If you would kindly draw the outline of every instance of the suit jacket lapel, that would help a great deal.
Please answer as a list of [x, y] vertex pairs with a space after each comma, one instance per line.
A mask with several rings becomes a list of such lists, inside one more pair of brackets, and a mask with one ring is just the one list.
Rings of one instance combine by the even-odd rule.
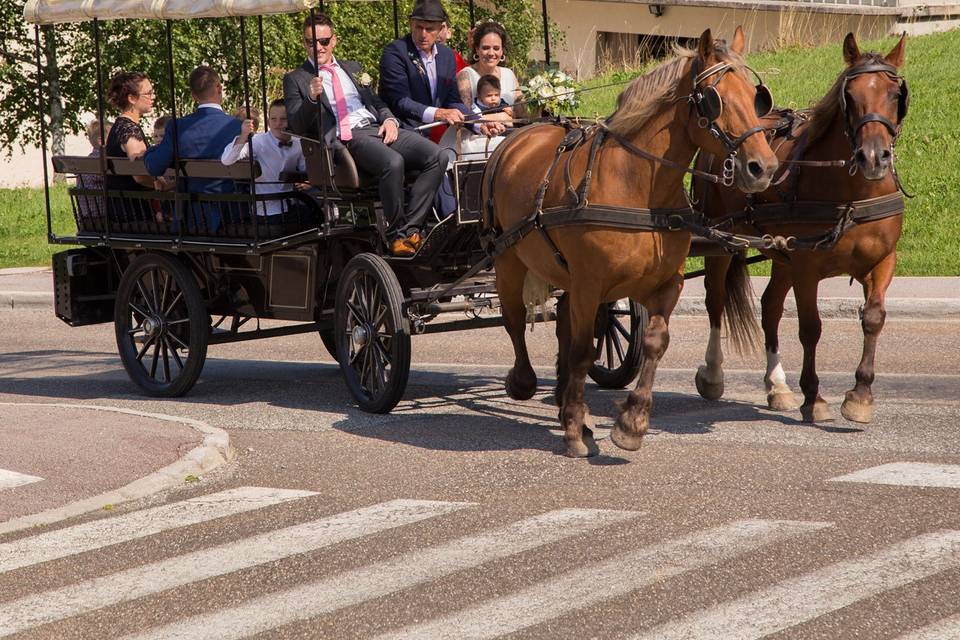
[[407, 45], [408, 54], [408, 58], [414, 69], [414, 73], [419, 76], [423, 84], [426, 96], [428, 96], [430, 104], [435, 103], [435, 98], [433, 98], [426, 70], [421, 57], [419, 51], [415, 46], [413, 42], [412, 37], [408, 34], [405, 40]]
[[[314, 76], [315, 77], [319, 77], [311, 60], [306, 60], [301, 68], [306, 72], [309, 77], [305, 79], [306, 81], [307, 89]], [[333, 109], [327, 98], [325, 91], [320, 93], [319, 98], [319, 103], [328, 110], [331, 116], [334, 115]]]

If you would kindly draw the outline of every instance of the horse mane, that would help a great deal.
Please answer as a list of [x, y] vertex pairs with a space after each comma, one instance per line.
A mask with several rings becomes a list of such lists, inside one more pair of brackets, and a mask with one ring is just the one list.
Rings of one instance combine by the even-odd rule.
[[[617, 100], [617, 109], [606, 122], [610, 130], [621, 135], [628, 135], [636, 131], [665, 103], [678, 100], [678, 82], [682, 76], [687, 61], [697, 55], [696, 51], [675, 45], [674, 50], [675, 56], [634, 80], [622, 91]], [[738, 73], [742, 73], [743, 61], [740, 56], [730, 51], [722, 40], [715, 40], [715, 54], [718, 60], [732, 63]]]
[[846, 67], [838, 76], [830, 89], [811, 109], [807, 145], [812, 144], [824, 137], [827, 132], [841, 115], [841, 92], [849, 70], [867, 64], [886, 64], [886, 60], [882, 54], [875, 52], [865, 52], [861, 56], [854, 65]]

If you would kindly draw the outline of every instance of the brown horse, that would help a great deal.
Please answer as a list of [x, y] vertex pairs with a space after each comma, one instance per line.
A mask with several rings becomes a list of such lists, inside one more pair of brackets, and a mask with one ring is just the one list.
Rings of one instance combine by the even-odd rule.
[[[866, 423], [872, 421], [874, 362], [877, 339], [885, 320], [884, 297], [894, 273], [897, 243], [901, 233], [903, 203], [894, 165], [894, 145], [907, 109], [906, 83], [897, 73], [904, 60], [905, 34], [887, 55], [861, 53], [853, 34], [847, 35], [842, 48], [846, 66], [826, 95], [787, 137], [778, 136], [772, 144], [788, 174], [782, 184], [752, 198], [759, 211], [764, 203], [774, 203], [762, 224], [742, 224], [736, 229], [743, 233], [762, 233], [774, 236], [819, 239], [795, 250], [761, 252], [774, 259], [771, 278], [761, 300], [767, 365], [764, 380], [769, 408], [776, 410], [796, 409], [797, 403], [787, 384], [778, 353], [778, 329], [787, 292], [793, 286], [799, 321], [799, 336], [804, 352], [800, 384], [803, 394], [802, 417], [807, 423], [832, 419], [832, 413], [820, 394], [815, 365], [816, 347], [822, 331], [817, 305], [818, 284], [821, 279], [847, 273], [862, 284], [865, 302], [861, 318], [864, 342], [854, 388], [847, 392], [840, 413], [849, 420]], [[705, 362], [696, 373], [697, 388], [706, 399], [718, 399], [723, 393], [722, 351], [720, 345], [720, 324], [725, 302], [748, 294], [729, 291], [750, 286], [742, 259], [732, 266], [730, 256], [706, 258], [706, 301], [711, 327]], [[743, 211], [748, 201], [739, 193], [694, 180], [695, 196], [709, 218]], [[758, 332], [749, 304], [727, 309], [727, 326], [735, 347], [753, 341]], [[851, 202], [856, 204], [852, 221], [844, 210]], [[707, 160], [700, 161], [701, 169], [710, 166]], [[791, 201], [793, 209], [782, 206]]]
[[[578, 202], [589, 212], [598, 208], [617, 209], [628, 219], [631, 213], [681, 210], [688, 206], [683, 193], [683, 173], [699, 147], [732, 157], [728, 165], [741, 189], [755, 193], [768, 187], [778, 162], [760, 131], [758, 113], [764, 100], [748, 79], [741, 55], [746, 37], [739, 27], [730, 48], [712, 38], [709, 29], [702, 34], [697, 51], [686, 51], [631, 83], [619, 98], [617, 111], [604, 126], [590, 127], [583, 143], [562, 153], [557, 149], [569, 136], [562, 126], [538, 125], [519, 132], [498, 148], [488, 165], [482, 193], [487, 223], [504, 238], [528, 222], [528, 233], [518, 233], [495, 259], [496, 279], [505, 324], [515, 350], [515, 363], [505, 382], [510, 397], [524, 400], [535, 394], [537, 382], [525, 345], [525, 280], [530, 291], [534, 282], [566, 291], [558, 308], [558, 397], [568, 456], [579, 457], [597, 454], [583, 397], [585, 375], [596, 357], [593, 340], [599, 304], [628, 297], [647, 306], [651, 318], [642, 342], [645, 356], [637, 386], [623, 406], [612, 435], [613, 443], [628, 450], [637, 450], [648, 427], [654, 372], [669, 342], [668, 321], [682, 288], [684, 260], [689, 248], [690, 232], [663, 227], [639, 230], [571, 218], [562, 226], [539, 226], [538, 212], [554, 208], [574, 209], [570, 186], [583, 179], [592, 186]], [[605, 134], [595, 146], [593, 138]]]

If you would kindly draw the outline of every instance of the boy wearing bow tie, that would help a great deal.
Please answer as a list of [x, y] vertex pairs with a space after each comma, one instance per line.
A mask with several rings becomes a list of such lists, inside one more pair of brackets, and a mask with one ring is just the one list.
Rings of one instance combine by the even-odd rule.
[[[305, 171], [305, 163], [299, 140], [292, 139], [285, 131], [287, 127], [287, 118], [284, 100], [274, 100], [269, 107], [267, 124], [268, 131], [252, 135], [254, 159], [260, 164], [261, 174], [257, 179], [256, 191], [258, 195], [292, 191], [293, 185], [279, 181], [282, 172]], [[249, 155], [248, 139], [256, 128], [253, 119], [244, 119], [241, 126], [241, 133], [224, 150], [220, 161], [225, 165], [231, 165], [238, 161], [247, 159]], [[276, 198], [257, 202], [257, 214], [264, 216], [273, 216], [283, 213], [283, 201]]]

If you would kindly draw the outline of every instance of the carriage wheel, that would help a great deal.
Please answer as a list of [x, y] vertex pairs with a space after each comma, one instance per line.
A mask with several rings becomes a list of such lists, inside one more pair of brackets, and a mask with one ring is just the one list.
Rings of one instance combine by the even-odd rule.
[[335, 336], [337, 357], [349, 389], [362, 410], [374, 413], [388, 413], [399, 401], [405, 390], [409, 374], [411, 352], [408, 322], [403, 314], [404, 297], [397, 278], [386, 262], [377, 255], [362, 252], [348, 262], [339, 280], [336, 301]]
[[614, 389], [623, 388], [635, 379], [639, 372], [643, 358], [642, 339], [648, 320], [646, 309], [640, 304], [628, 299], [623, 299], [616, 302], [602, 304], [598, 311], [595, 333], [597, 359], [589, 370], [589, 375], [601, 388]]
[[337, 355], [337, 350], [334, 329], [325, 329], [318, 332], [323, 346], [334, 360], [338, 360]]
[[119, 354], [129, 377], [151, 397], [176, 397], [185, 394], [197, 380], [204, 364], [210, 331], [210, 319], [197, 282], [187, 268], [174, 258], [164, 254], [148, 253], [135, 259], [124, 272], [120, 281], [114, 311], [115, 330]]

